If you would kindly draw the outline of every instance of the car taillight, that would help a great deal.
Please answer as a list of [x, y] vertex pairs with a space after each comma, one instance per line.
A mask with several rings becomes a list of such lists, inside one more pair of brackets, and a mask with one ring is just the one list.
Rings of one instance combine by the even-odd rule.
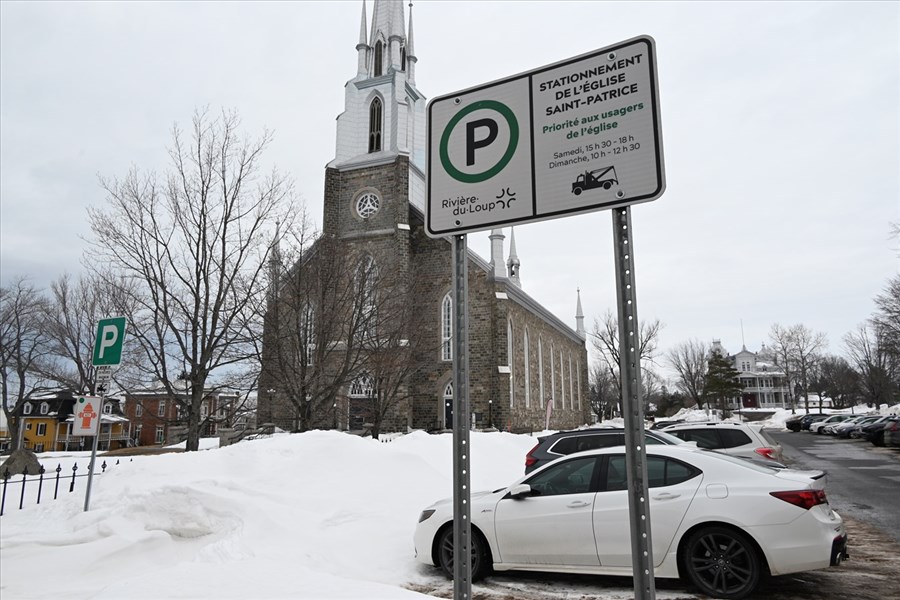
[[767, 459], [776, 460], [775, 453], [776, 455], [776, 449], [769, 447], [760, 447], [753, 450], [760, 455]]
[[817, 505], [827, 503], [827, 499], [824, 490], [802, 490], [798, 491], [791, 491], [771, 492], [770, 495], [779, 499], [807, 510]]
[[533, 452], [540, 446], [540, 441], [526, 454], [525, 463], [526, 468], [532, 466], [538, 462], [538, 459], [533, 456]]

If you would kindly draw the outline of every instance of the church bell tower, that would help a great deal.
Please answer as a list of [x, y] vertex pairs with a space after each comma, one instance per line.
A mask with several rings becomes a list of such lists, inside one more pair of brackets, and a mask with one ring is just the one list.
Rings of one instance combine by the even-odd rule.
[[412, 8], [407, 23], [402, 0], [374, 0], [371, 16], [371, 26], [367, 27], [367, 4], [363, 0], [357, 45], [357, 74], [345, 84], [345, 106], [337, 121], [335, 158], [327, 164], [323, 233], [340, 236], [360, 231], [385, 230], [408, 224], [408, 203], [424, 209], [425, 99], [415, 86], [416, 57], [413, 40]]

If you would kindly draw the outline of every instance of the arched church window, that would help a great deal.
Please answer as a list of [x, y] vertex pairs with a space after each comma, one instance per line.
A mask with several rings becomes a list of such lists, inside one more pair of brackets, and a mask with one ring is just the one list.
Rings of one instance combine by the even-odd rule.
[[359, 317], [360, 324], [358, 331], [361, 339], [371, 339], [376, 333], [377, 309], [376, 286], [378, 275], [374, 259], [368, 254], [360, 260], [357, 267], [356, 280], [356, 287], [358, 295]]
[[514, 373], [513, 362], [514, 364], [513, 351], [514, 347], [513, 342], [513, 329], [511, 319], [508, 323], [507, 339], [508, 345], [507, 352], [509, 368], [510, 382], [509, 389], [510, 403], [510, 407], [514, 407]]
[[539, 388], [539, 404], [542, 409], [544, 406], [544, 396], [545, 392], [544, 385], [544, 376], [543, 353], [543, 341], [542, 336], [539, 336], [538, 345], [538, 366]]
[[381, 99], [376, 97], [370, 105], [369, 114], [369, 139], [368, 152], [370, 153], [382, 150], [382, 124], [383, 108]]
[[526, 408], [530, 407], [530, 349], [528, 329], [526, 327], [523, 340], [524, 350], [524, 366], [525, 388], [525, 404]]
[[383, 45], [380, 40], [376, 42], [374, 49], [374, 53], [373, 76], [378, 77], [382, 75], [383, 51]]
[[370, 398], [374, 397], [374, 381], [370, 374], [363, 372], [352, 382], [349, 395], [354, 398]]
[[453, 359], [452, 348], [452, 296], [448, 292], [444, 297], [441, 306], [441, 359], [444, 361], [449, 361]]

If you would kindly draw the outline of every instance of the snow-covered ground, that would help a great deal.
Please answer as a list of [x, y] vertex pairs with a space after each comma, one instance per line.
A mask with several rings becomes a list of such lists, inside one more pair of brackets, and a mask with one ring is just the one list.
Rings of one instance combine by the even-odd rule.
[[[7, 599], [60, 599], [259, 598], [360, 599], [425, 597], [409, 588], [428, 588], [440, 574], [414, 561], [412, 537], [419, 511], [435, 500], [452, 494], [452, 436], [415, 432], [385, 443], [336, 432], [316, 431], [245, 442], [221, 449], [208, 442], [206, 451], [120, 458], [102, 457], [110, 466], [106, 473], [94, 478], [90, 510], [84, 513], [84, 481], [73, 492], [20, 510], [7, 499], [7, 511], [0, 521], [0, 597]], [[535, 444], [534, 436], [475, 432], [471, 434], [472, 490], [491, 489], [507, 485], [523, 473], [525, 453]], [[85, 467], [90, 453], [48, 453], [39, 456], [49, 472], [60, 464], [66, 474], [75, 460]], [[779, 428], [791, 411], [780, 411], [761, 424]], [[704, 412], [684, 413], [677, 418], [706, 419]]]

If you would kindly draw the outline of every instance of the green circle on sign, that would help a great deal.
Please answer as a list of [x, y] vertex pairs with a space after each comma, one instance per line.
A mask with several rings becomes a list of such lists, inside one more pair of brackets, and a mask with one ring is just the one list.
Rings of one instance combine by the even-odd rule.
[[[483, 100], [474, 103], [459, 111], [449, 122], [443, 132], [440, 143], [440, 156], [441, 164], [449, 175], [455, 179], [464, 183], [478, 183], [491, 178], [500, 172], [508, 164], [515, 152], [518, 141], [519, 133], [517, 121], [514, 114], [510, 108], [500, 102], [492, 100]], [[500, 113], [506, 120], [510, 130], [510, 138], [508, 148], [496, 165], [489, 169], [480, 173], [467, 174], [457, 169], [452, 163], [449, 156], [448, 147], [450, 135], [455, 127], [466, 115], [480, 109], [493, 110]]]

